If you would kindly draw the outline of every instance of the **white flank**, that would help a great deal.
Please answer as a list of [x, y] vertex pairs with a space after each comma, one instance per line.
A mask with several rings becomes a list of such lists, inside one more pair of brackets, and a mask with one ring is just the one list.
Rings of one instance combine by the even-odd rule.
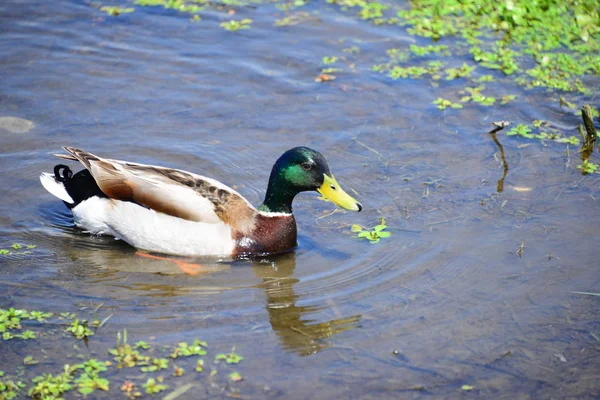
[[41, 173], [40, 178], [41, 183], [46, 190], [50, 193], [62, 200], [73, 205], [74, 201], [67, 192], [62, 182], [57, 182], [53, 174], [49, 173]]
[[187, 256], [231, 256], [234, 248], [234, 242], [231, 237], [231, 227], [222, 223], [206, 223], [190, 221], [160, 213], [133, 203], [104, 198], [92, 197], [82, 202], [72, 209], [76, 225], [93, 234], [101, 234], [113, 236], [126, 242], [139, 249], [167, 254]]

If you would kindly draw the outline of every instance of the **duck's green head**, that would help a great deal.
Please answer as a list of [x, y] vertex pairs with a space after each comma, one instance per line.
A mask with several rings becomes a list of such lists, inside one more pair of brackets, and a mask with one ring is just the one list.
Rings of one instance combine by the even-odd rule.
[[285, 152], [275, 163], [272, 170], [265, 200], [260, 209], [264, 211], [292, 213], [291, 203], [296, 194], [303, 191], [317, 191], [325, 198], [345, 209], [353, 211], [361, 211], [362, 205], [344, 191], [332, 175], [326, 160], [321, 153], [306, 147], [296, 147]]

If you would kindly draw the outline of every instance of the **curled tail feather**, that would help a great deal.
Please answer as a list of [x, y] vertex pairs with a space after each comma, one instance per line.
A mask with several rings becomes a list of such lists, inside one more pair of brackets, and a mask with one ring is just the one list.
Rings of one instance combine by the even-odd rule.
[[61, 164], [54, 167], [54, 174], [46, 173], [42, 173], [40, 176], [40, 180], [44, 188], [49, 192], [60, 199], [69, 204], [74, 204], [75, 202], [69, 194], [65, 186], [65, 183], [72, 178], [73, 174], [69, 167]]

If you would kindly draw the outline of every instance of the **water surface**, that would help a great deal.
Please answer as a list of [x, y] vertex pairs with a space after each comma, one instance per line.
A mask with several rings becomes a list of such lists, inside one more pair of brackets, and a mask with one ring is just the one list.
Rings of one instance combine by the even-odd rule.
[[[322, 1], [309, 6], [319, 17], [293, 27], [274, 28], [275, 7], [240, 7], [235, 18], [253, 17], [252, 29], [231, 33], [217, 27], [228, 15], [216, 10], [198, 23], [172, 10], [138, 7], [134, 13], [110, 19], [85, 2], [61, 0], [51, 2], [4, 1], [0, 8], [0, 117], [20, 117], [35, 124], [26, 133], [0, 129], [0, 182], [3, 192], [0, 207], [0, 249], [18, 243], [37, 245], [29, 254], [0, 256], [0, 306], [62, 312], [101, 307], [101, 317], [114, 316], [78, 352], [105, 360], [119, 330], [127, 329], [130, 337], [163, 346], [200, 338], [219, 351], [234, 349], [246, 358], [237, 368], [245, 380], [219, 389], [192, 371], [170, 383], [174, 387], [193, 382], [195, 389], [179, 398], [194, 399], [204, 394], [225, 397], [237, 392], [243, 398], [456, 398], [598, 398], [600, 356], [598, 298], [571, 292], [600, 292], [597, 250], [599, 177], [580, 175], [577, 148], [497, 135], [509, 169], [505, 177], [499, 147], [489, 133], [491, 121], [545, 119], [573, 135], [580, 118], [557, 104], [558, 94], [523, 89], [500, 80], [487, 86], [493, 95], [518, 94], [518, 101], [499, 107], [472, 106], [459, 111], [438, 111], [431, 102], [458, 84], [444, 81], [432, 88], [428, 80], [392, 79], [369, 71], [373, 58], [389, 49], [427, 40], [413, 38], [397, 27], [373, 27]], [[69, 211], [39, 185], [38, 173], [52, 170], [62, 145], [76, 146], [106, 157], [179, 168], [213, 177], [233, 187], [255, 204], [261, 203], [272, 164], [283, 151], [302, 144], [323, 152], [340, 184], [365, 206], [360, 215], [338, 210], [309, 193], [300, 195], [293, 204], [300, 234], [298, 248], [290, 254], [259, 260], [228, 263], [204, 262], [205, 274], [184, 274], [172, 262], [139, 257], [133, 248], [109, 238], [90, 237], [73, 228]], [[29, 374], [60, 370], [76, 340], [57, 336], [28, 342], [0, 342], [0, 365], [5, 372], [29, 354], [43, 360]], [[342, 49], [354, 45], [362, 50], [350, 60], [356, 66], [328, 84], [315, 83], [324, 56], [343, 55]], [[393, 236], [373, 246], [350, 232], [351, 224], [376, 225], [383, 215]], [[108, 394], [95, 392], [96, 398], [114, 398], [119, 391], [116, 383]], [[129, 376], [122, 371], [112, 377], [119, 383]], [[466, 384], [476, 387], [471, 393], [460, 390]]]

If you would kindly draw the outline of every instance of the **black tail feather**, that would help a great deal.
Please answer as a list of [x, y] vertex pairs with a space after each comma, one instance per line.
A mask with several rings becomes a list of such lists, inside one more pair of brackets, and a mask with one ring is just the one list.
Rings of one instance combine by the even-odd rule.
[[94, 196], [105, 198], [107, 197], [99, 188], [95, 180], [88, 170], [84, 169], [74, 174], [68, 166], [60, 164], [54, 167], [54, 173], [56, 181], [63, 183], [65, 189], [74, 202], [73, 204], [64, 202], [70, 210], [82, 202]]
[[[72, 171], [68, 166], [61, 164], [54, 166], [54, 170], [55, 180], [59, 182], [66, 182], [71, 179], [73, 175]], [[62, 175], [61, 173], [62, 170]]]

